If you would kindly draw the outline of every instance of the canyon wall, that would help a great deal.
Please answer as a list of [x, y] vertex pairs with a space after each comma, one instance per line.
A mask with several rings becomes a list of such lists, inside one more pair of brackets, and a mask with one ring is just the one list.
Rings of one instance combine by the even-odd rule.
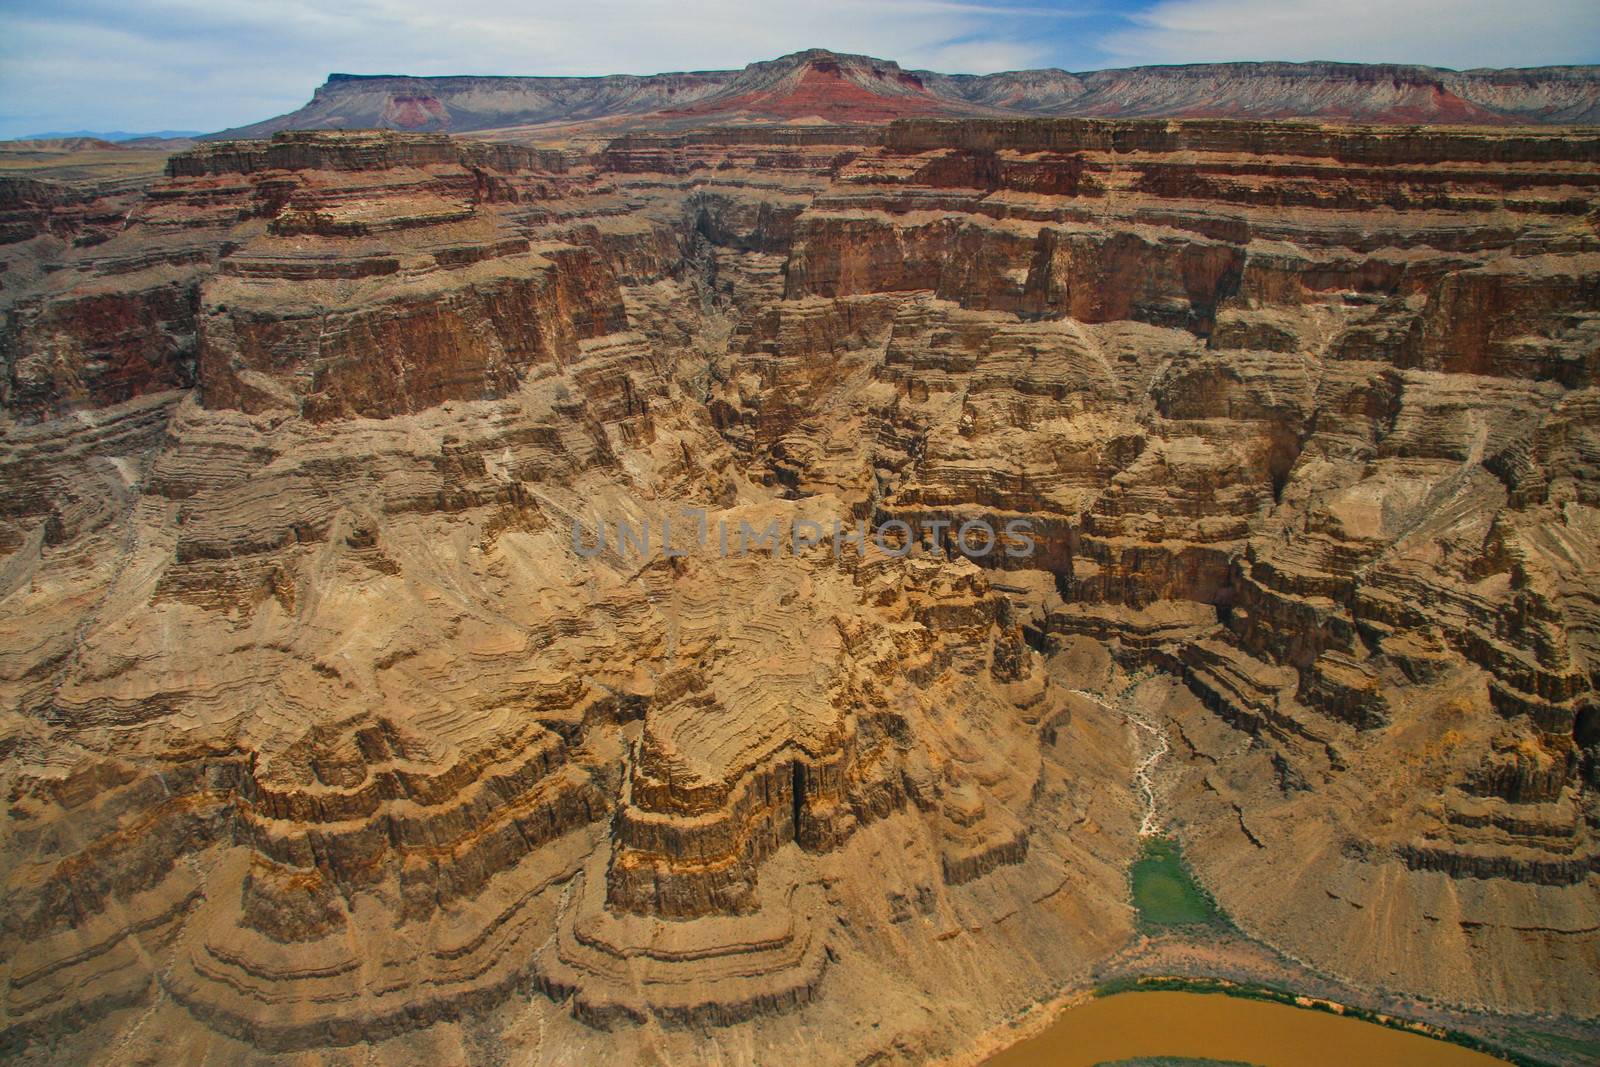
[[590, 77], [426, 77], [332, 74], [297, 111], [212, 135], [217, 138], [263, 138], [285, 130], [378, 128], [463, 132], [488, 130], [564, 136], [583, 130], [604, 137], [620, 129], [694, 129], [716, 120], [878, 123], [917, 116], [1163, 117], [1368, 123], [1520, 126], [1600, 122], [1600, 67], [1584, 66], [1462, 71], [1394, 64], [1251, 62], [1149, 66], [1074, 73], [1050, 69], [965, 76], [905, 70], [891, 60], [811, 49], [733, 70]]
[[[1096, 699], [1117, 676], [1174, 742], [1161, 782], [1162, 814], [1242, 930], [1359, 985], [1480, 1009], [1600, 1017], [1600, 700], [1600, 239], [1591, 133], [1350, 129], [1253, 123], [917, 120], [844, 136], [751, 130], [621, 138], [587, 156], [396, 133], [298, 133], [197, 147], [137, 194], [0, 180], [5, 217], [0, 543], [0, 767], [6, 806], [0, 1043], [24, 1058], [330, 1054], [364, 1042], [392, 1057], [685, 1056], [711, 1042], [731, 1060], [797, 1047], [831, 1062], [963, 1054], [974, 1035], [1089, 974], [1134, 936], [1126, 879], [1140, 816], [1125, 722]], [[828, 530], [820, 542], [721, 552], [719, 530]], [[1017, 556], [959, 536], [964, 523], [1029, 523], [1033, 551]], [[623, 541], [617, 525], [710, 532], [679, 555]], [[906, 523], [912, 550], [849, 538], [855, 524]]]

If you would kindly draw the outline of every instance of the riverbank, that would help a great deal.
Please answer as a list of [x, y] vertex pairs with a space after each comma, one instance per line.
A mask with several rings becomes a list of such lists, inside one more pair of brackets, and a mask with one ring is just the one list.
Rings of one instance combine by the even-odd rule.
[[1174, 989], [1111, 993], [1064, 1012], [1038, 1036], [1010, 1047], [989, 1061], [991, 1067], [1095, 1067], [1100, 1064], [1177, 1056], [1210, 1063], [1244, 1063], [1266, 1067], [1347, 1067], [1351, 1064], [1404, 1064], [1408, 1067], [1493, 1067], [1502, 1062], [1484, 1053], [1436, 1039], [1431, 1035], [1386, 1027], [1336, 1012], [1317, 1012], [1293, 1003]]
[[953, 1064], [984, 1064], [1000, 1053], [1051, 1029], [1065, 1012], [1098, 999], [1139, 990], [1185, 991], [1275, 1002], [1303, 1010], [1339, 1015], [1443, 1041], [1525, 1067], [1586, 1067], [1600, 1060], [1600, 1032], [1579, 1020], [1539, 1016], [1496, 1015], [1461, 1011], [1411, 998], [1383, 997], [1317, 973], [1232, 929], [1207, 928], [1135, 939], [1126, 949], [1095, 970], [1091, 983], [1071, 989], [1018, 1015], [986, 1034]]
[[1600, 1062], [1600, 1027], [1592, 1021], [1553, 1015], [1502, 1014], [1456, 1008], [1420, 997], [1331, 976], [1252, 937], [1219, 905], [1215, 896], [1186, 860], [1181, 835], [1169, 822], [1168, 792], [1158, 781], [1164, 758], [1173, 752], [1166, 734], [1132, 698], [1141, 677], [1110, 674], [1098, 685], [1073, 691], [1124, 720], [1135, 759], [1132, 788], [1144, 807], [1138, 831], [1142, 849], [1129, 870], [1128, 901], [1136, 912], [1138, 933], [1120, 952], [1095, 967], [1090, 978], [990, 1032], [965, 1062], [983, 1062], [999, 1051], [1050, 1028], [1064, 1010], [1125, 990], [1165, 988], [1257, 999], [1344, 1016], [1436, 1038], [1528, 1067], [1585, 1067]]

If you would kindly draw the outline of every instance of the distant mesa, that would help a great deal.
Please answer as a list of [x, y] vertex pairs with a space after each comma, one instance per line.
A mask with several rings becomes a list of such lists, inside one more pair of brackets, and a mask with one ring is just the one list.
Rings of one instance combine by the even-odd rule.
[[1190, 117], [1260, 119], [1299, 118], [1331, 123], [1510, 125], [1600, 123], [1600, 65], [1458, 71], [1424, 66], [1277, 62], [1150, 66], [1076, 73], [1051, 69], [974, 76], [905, 70], [893, 61], [813, 49], [733, 70], [588, 77], [411, 76], [332, 74], [307, 105], [289, 114], [209, 135], [213, 138], [260, 138], [285, 129], [381, 128], [461, 132], [495, 131], [501, 135], [595, 128], [602, 131], [688, 128], [715, 123], [880, 123], [903, 117]]
[[145, 133], [132, 133], [125, 131], [80, 131], [43, 132], [7, 140], [0, 140], [0, 154], [10, 158], [43, 154], [53, 156], [68, 153], [97, 152], [165, 152], [180, 151], [192, 145], [201, 134], [196, 131], [180, 131], [168, 130]]

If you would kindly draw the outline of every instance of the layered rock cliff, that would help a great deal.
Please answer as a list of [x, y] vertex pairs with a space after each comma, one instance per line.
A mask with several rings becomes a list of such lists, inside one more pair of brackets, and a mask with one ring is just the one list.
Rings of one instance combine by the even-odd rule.
[[736, 70], [592, 77], [421, 77], [332, 74], [305, 106], [293, 112], [212, 135], [217, 138], [257, 138], [292, 129], [382, 128], [438, 131], [603, 132], [618, 128], [692, 128], [713, 121], [881, 122], [920, 115], [983, 116], [1190, 117], [1253, 119], [1311, 119], [1327, 122], [1503, 125], [1600, 122], [1600, 69], [1590, 66], [1458, 71], [1419, 66], [1320, 62], [1200, 64], [1140, 67], [1074, 73], [1051, 69], [966, 76], [904, 70], [893, 61], [812, 49]]
[[[1600, 232], [1593, 132], [1416, 131], [1219, 122], [917, 120], [823, 136], [757, 129], [621, 139], [590, 156], [393, 133], [302, 133], [198, 147], [141, 191], [8, 186], [28, 229], [5, 247], [0, 552], [0, 775], [5, 787], [0, 1042], [24, 1058], [283, 1055], [369, 1044], [386, 1056], [491, 1062], [554, 1055], [761, 1058], [766, 1047], [804, 1048], [830, 1062], [961, 1053], [977, 1032], [1091, 972], [1133, 936], [1125, 879], [1141, 815], [1122, 705], [1158, 724], [1173, 748], [1158, 777], [1159, 819], [1184, 837], [1201, 875], [1245, 932], [1352, 983], [1479, 1009], [1600, 1017], [1600, 659]], [[1032, 551], [1012, 555], [962, 529], [1031, 529]], [[910, 531], [914, 546], [851, 539], [856, 523]]]

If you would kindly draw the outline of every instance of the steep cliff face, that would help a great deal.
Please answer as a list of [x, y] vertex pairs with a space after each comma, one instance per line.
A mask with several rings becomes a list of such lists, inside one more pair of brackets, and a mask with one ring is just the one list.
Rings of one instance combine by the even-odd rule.
[[549, 128], [689, 128], [713, 121], [881, 122], [915, 116], [1056, 116], [1296, 119], [1356, 123], [1514, 125], [1600, 122], [1600, 72], [1593, 66], [1457, 71], [1418, 66], [1327, 63], [1240, 63], [1142, 67], [1074, 73], [1054, 69], [960, 76], [903, 69], [893, 61], [813, 49], [727, 71], [591, 77], [416, 77], [333, 74], [300, 110], [212, 136], [255, 139], [285, 130], [379, 128], [457, 132]]
[[[0, 774], [5, 790], [2, 1041], [19, 1055], [279, 1056], [367, 1043], [394, 1058], [685, 1055], [711, 1042], [731, 1058], [828, 1034], [827, 1060], [961, 1054], [984, 1028], [1088, 974], [1134, 937], [1125, 881], [1141, 815], [1122, 707], [1169, 736], [1157, 811], [1244, 931], [1351, 983], [1478, 1008], [1600, 1016], [1600, 701], [1597, 140], [1587, 133], [1412, 132], [1266, 124], [913, 120], [877, 130], [707, 132], [621, 139], [588, 157], [391, 133], [299, 133], [184, 152], [141, 194], [29, 195], [30, 236], [6, 246], [0, 593]], [[1033, 549], [1013, 555], [962, 530], [1027, 522]], [[850, 538], [859, 524], [904, 523], [914, 547]]]
[[878, 443], [863, 460], [839, 454], [803, 412], [772, 428], [809, 384], [799, 343], [780, 333], [735, 359], [736, 422], [763, 427], [775, 479], [804, 489], [848, 482], [838, 467], [858, 463], [857, 497], [880, 516], [951, 521], [1026, 514], [1046, 527], [1056, 584], [1030, 605], [1041, 642], [1088, 636], [1111, 644], [1121, 662], [1175, 679], [1135, 691], [1178, 729], [1188, 762], [1170, 783], [1174, 820], [1203, 844], [1200, 864], [1241, 922], [1303, 958], [1451, 999], [1514, 1002], [1524, 991], [1587, 1013], [1595, 1006], [1591, 922], [1596, 904], [1594, 582], [1587, 559], [1597, 528], [1579, 477], [1563, 476], [1554, 496], [1520, 491], [1533, 440], [1570, 433], [1594, 386], [1600, 309], [1589, 138], [1437, 137], [1225, 124], [947, 123], [916, 120], [891, 126], [881, 155], [851, 164], [798, 218], [788, 264], [785, 315], [815, 315], [807, 301], [874, 302], [898, 292], [889, 325], [859, 341]]

